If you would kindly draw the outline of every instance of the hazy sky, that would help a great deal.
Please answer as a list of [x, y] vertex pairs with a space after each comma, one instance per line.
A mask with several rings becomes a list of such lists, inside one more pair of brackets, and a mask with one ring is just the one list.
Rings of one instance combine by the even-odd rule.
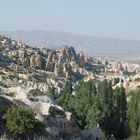
[[46, 30], [54, 30], [74, 33], [87, 35], [91, 35], [107, 37], [120, 38], [140, 39], [140, 0], [0, 0], [0, 30], [41, 30], [39, 29]]

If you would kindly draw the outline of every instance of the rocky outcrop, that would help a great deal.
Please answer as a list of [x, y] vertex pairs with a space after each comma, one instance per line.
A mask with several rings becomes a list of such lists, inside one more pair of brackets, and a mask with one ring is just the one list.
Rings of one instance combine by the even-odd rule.
[[41, 69], [42, 62], [41, 57], [40, 55], [32, 55], [30, 58], [30, 67], [36, 68], [40, 68]]
[[20, 49], [18, 52], [18, 56], [21, 60], [21, 61], [25, 60], [23, 59], [27, 57], [27, 53], [25, 49]]
[[[1, 104], [0, 108], [2, 108], [9, 107], [11, 103], [22, 107], [29, 108], [33, 108], [37, 113], [37, 114], [36, 118], [42, 121], [46, 122], [47, 126], [46, 129], [49, 134], [49, 135], [60, 138], [60, 137], [65, 140], [70, 140], [77, 139], [82, 140], [83, 138], [80, 130], [78, 126], [77, 125], [76, 121], [73, 116], [70, 112], [65, 112], [62, 107], [56, 105], [55, 102], [45, 95], [43, 97], [41, 92], [37, 90], [31, 90], [19, 87], [17, 87], [10, 90], [11, 91], [15, 92], [17, 91], [16, 95], [10, 97], [6, 95], [1, 95], [4, 97], [0, 97], [0, 104]], [[32, 100], [29, 99], [32, 97]], [[10, 99], [12, 101], [9, 101]], [[5, 108], [4, 111], [6, 110]], [[1, 100], [2, 98], [2, 102]], [[8, 98], [9, 100], [7, 100]], [[2, 112], [2, 109], [1, 110]]]
[[74, 61], [75, 60], [77, 56], [75, 51], [73, 47], [64, 46], [58, 50], [59, 52], [59, 61], [61, 62], [62, 61], [66, 61], [66, 60], [70, 61]]
[[36, 108], [42, 115], [43, 113], [43, 118], [41, 116], [40, 119], [41, 120], [43, 119], [43, 121], [47, 122], [48, 125], [47, 130], [50, 134], [57, 136], [61, 136], [64, 140], [69, 140], [78, 138], [79, 140], [83, 140], [83, 138], [80, 129], [79, 129], [75, 120], [71, 113], [67, 112], [63, 112], [65, 111], [60, 107], [49, 103], [44, 103], [38, 102], [34, 104], [34, 108]]
[[[83, 52], [82, 52], [78, 54], [76, 53], [73, 47], [71, 47], [64, 45], [58, 49], [54, 50], [49, 49], [40, 47], [41, 46], [28, 46], [20, 42], [18, 42], [2, 36], [0, 36], [0, 68], [2, 69], [6, 67], [12, 72], [20, 73], [21, 74], [16, 77], [23, 80], [26, 80], [33, 79], [37, 82], [38, 81], [46, 82], [47, 78], [48, 77], [45, 76], [49, 74], [34, 74], [31, 76], [23, 75], [34, 71], [41, 70], [45, 72], [52, 73], [49, 75], [53, 76], [58, 79], [61, 77], [75, 81], [84, 78], [86, 81], [92, 79], [99, 80], [99, 81], [104, 79], [113, 80], [113, 77], [123, 77], [124, 81], [129, 78], [132, 82], [125, 82], [125, 86], [133, 85], [133, 82], [135, 81], [136, 84], [134, 84], [139, 86], [138, 81], [138, 80], [133, 80], [131, 77], [140, 73], [140, 66], [137, 64], [132, 64], [124, 62], [110, 61], [103, 58], [98, 59], [84, 55]], [[4, 85], [8, 86], [7, 84]]]
[[54, 50], [49, 49], [40, 47], [38, 46], [32, 46], [30, 47], [20, 42], [15, 41], [5, 37], [0, 36], [0, 48], [1, 52], [0, 57], [0, 66], [6, 66], [12, 63], [24, 65], [26, 67], [32, 69], [38, 69], [47, 71], [52, 72], [55, 76], [60, 77], [62, 77], [73, 80], [77, 80], [84, 77], [89, 77], [90, 74], [94, 72], [95, 73], [103, 73], [107, 74], [110, 73], [121, 74], [134, 73], [138, 73], [140, 69], [138, 65], [134, 64], [124, 63], [122, 62], [108, 61], [102, 58], [98, 59], [91, 57], [85, 56], [82, 52], [78, 54], [77, 55], [73, 47], [71, 47], [64, 45], [58, 49]]

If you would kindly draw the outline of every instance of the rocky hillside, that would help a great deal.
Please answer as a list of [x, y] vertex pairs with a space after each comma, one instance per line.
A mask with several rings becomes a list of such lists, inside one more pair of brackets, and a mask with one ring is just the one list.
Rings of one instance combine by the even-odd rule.
[[18, 66], [21, 65], [27, 68], [41, 70], [52, 72], [55, 76], [56, 76], [68, 78], [74, 79], [73, 80], [82, 78], [85, 75], [91, 71], [93, 71], [100, 72], [104, 67], [100, 61], [91, 57], [86, 57], [83, 53], [77, 54], [76, 53], [73, 47], [64, 46], [59, 49], [55, 50], [53, 50], [36, 46], [30, 47], [20, 42], [17, 42], [8, 38], [4, 37], [0, 37], [0, 49], [1, 53], [0, 57], [1, 63], [0, 65], [3, 67], [7, 66], [11, 64], [18, 64], [15, 70], [18, 70]]
[[[72, 76], [74, 72], [72, 73], [68, 71], [72, 70], [68, 67], [64, 72], [63, 68], [67, 67], [66, 61], [72, 61], [76, 60], [76, 55], [75, 51], [72, 47], [70, 48], [66, 47], [62, 49], [58, 50], [53, 50], [35, 47], [30, 47], [22, 43], [1, 36], [0, 39], [0, 114], [2, 115], [11, 105], [15, 105], [27, 108], [33, 108], [37, 113], [36, 118], [47, 123], [46, 133], [47, 133], [46, 139], [54, 140], [63, 139], [61, 138], [68, 139], [75, 139], [77, 138], [82, 139], [82, 135], [77, 125], [75, 120], [70, 112], [65, 112], [62, 107], [59, 106], [50, 98], [47, 95], [48, 90], [53, 86], [56, 90], [55, 89], [56, 94], [59, 94], [64, 85], [66, 79], [65, 72], [69, 72]], [[60, 65], [57, 69], [58, 64], [62, 65], [61, 72], [57, 73], [58, 69], [60, 69]], [[5, 130], [1, 121], [1, 129], [0, 133]], [[61, 75], [61, 78], [57, 77]]]
[[46, 129], [48, 135], [47, 139], [55, 140], [56, 139], [80, 140], [84, 139], [82, 133], [79, 128], [74, 117], [70, 112], [66, 112], [62, 107], [58, 106], [57, 102], [47, 96], [50, 88], [54, 87], [55, 91], [55, 95], [58, 96], [62, 90], [67, 80], [73, 81], [73, 88], [78, 80], [82, 79], [86, 81], [93, 79], [97, 82], [106, 79], [113, 81], [115, 81], [115, 78], [119, 77], [120, 82], [114, 84], [114, 88], [123, 84], [128, 89], [136, 88], [140, 86], [140, 66], [137, 64], [133, 64], [124, 62], [110, 61], [103, 58], [98, 59], [93, 57], [88, 57], [82, 53], [77, 54], [74, 48], [67, 46], [63, 46], [58, 49], [49, 49], [37, 46], [30, 46], [3, 36], [0, 36], [0, 107], [1, 108], [0, 114], [3, 113], [3, 105], [6, 105], [8, 107], [13, 104], [29, 108], [33, 108], [37, 113], [36, 117], [40, 120], [45, 122], [49, 125]]
[[[53, 49], [45, 48], [38, 46], [30, 46], [18, 41], [13, 40], [9, 38], [2, 36], [0, 36], [0, 64], [1, 72], [2, 74], [6, 72], [10, 73], [12, 75], [16, 75], [19, 80], [22, 76], [22, 78], [27, 80], [28, 81], [23, 84], [28, 85], [29, 83], [29, 79], [33, 81], [44, 82], [48, 81], [46, 82], [50, 83], [50, 82], [57, 87], [61, 87], [62, 83], [59, 83], [60, 81], [68, 79], [74, 81], [84, 78], [86, 80], [92, 79], [99, 80], [103, 80], [104, 78], [111, 79], [111, 80], [115, 77], [119, 77], [125, 81], [133, 81], [133, 75], [139, 75], [139, 72], [140, 68], [138, 64], [133, 64], [129, 63], [110, 60], [105, 60], [107, 59], [101, 58], [89, 57], [83, 54], [82, 52], [77, 54], [74, 48], [64, 45], [58, 49]], [[42, 90], [43, 88], [45, 92], [46, 91], [46, 87], [42, 85]], [[39, 85], [35, 85], [33, 86], [37, 86]], [[11, 82], [13, 85], [12, 81]]]

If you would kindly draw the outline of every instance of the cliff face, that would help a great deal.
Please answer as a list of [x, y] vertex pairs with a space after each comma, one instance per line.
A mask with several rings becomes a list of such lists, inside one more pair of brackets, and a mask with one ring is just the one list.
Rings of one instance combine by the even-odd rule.
[[[131, 63], [113, 61], [113, 60], [108, 61], [103, 58], [98, 58], [98, 59], [93, 57], [85, 56], [82, 52], [78, 54], [76, 53], [74, 48], [64, 45], [58, 49], [53, 50], [45, 48], [43, 48], [39, 46], [29, 46], [21, 42], [16, 41], [8, 38], [6, 37], [0, 36], [0, 66], [1, 68], [10, 67], [13, 71], [25, 73], [29, 73], [29, 71], [32, 71], [41, 70], [45, 72], [49, 72], [54, 76], [58, 78], [58, 79], [63, 78], [69, 79], [74, 81], [78, 80], [82, 78], [85, 78], [85, 80], [95, 79], [100, 80], [107, 79], [111, 79], [115, 77], [119, 77], [125, 81], [128, 79], [132, 80], [132, 76], [138, 74], [140, 70], [140, 66], [137, 64], [129, 64]], [[41, 78], [44, 79], [43, 75]]]
[[19, 63], [26, 66], [27, 67], [53, 72], [54, 74], [55, 75], [61, 77], [69, 78], [74, 80], [79, 79], [85, 75], [89, 72], [96, 69], [96, 70], [101, 71], [101, 70], [103, 67], [103, 65], [97, 68], [96, 67], [97, 63], [98, 64], [96, 59], [92, 58], [87, 58], [89, 57], [84, 56], [84, 54], [76, 54], [76, 53], [73, 47], [64, 46], [57, 50], [52, 50], [44, 48], [38, 47], [30, 47], [20, 42], [17, 42], [8, 38], [4, 37], [0, 37], [0, 41], [1, 57], [2, 55], [2, 54], [7, 57], [5, 61], [12, 63]]

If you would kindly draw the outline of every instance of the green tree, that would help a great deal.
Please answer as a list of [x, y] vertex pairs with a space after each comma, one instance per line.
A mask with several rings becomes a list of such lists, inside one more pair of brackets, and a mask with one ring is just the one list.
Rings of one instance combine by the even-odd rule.
[[[98, 84], [98, 88], [97, 97], [96, 95], [97, 100], [96, 107], [91, 108], [94, 110], [87, 115], [93, 116], [92, 117], [93, 121], [93, 124], [98, 122], [99, 126], [102, 128], [105, 133], [106, 137], [110, 137], [112, 133], [117, 139], [122, 139], [127, 137], [129, 132], [129, 127], [127, 113], [128, 109], [127, 107], [127, 103], [126, 99], [125, 90], [123, 87], [117, 88], [114, 91], [112, 88], [112, 83], [107, 81], [106, 79]], [[91, 123], [92, 121], [90, 121], [90, 125]], [[95, 108], [97, 109], [95, 110], [94, 108]], [[98, 115], [98, 119], [97, 117]]]
[[29, 109], [28, 110], [21, 108], [12, 107], [12, 109], [11, 107], [3, 117], [4, 120], [6, 120], [6, 126], [9, 131], [15, 135], [18, 135], [18, 137], [23, 137], [25, 134], [27, 139], [30, 139], [30, 135], [32, 138], [35, 134], [38, 135], [43, 135], [43, 134], [45, 131], [45, 124], [41, 122], [35, 118], [35, 112], [33, 110]]
[[139, 98], [138, 97], [139, 91], [133, 91], [135, 92], [131, 92], [130, 99], [128, 106], [128, 111], [129, 123], [132, 134], [133, 135], [137, 135], [137, 133], [139, 126], [140, 121], [139, 116], [140, 115], [139, 110]]
[[98, 123], [101, 122], [103, 117], [102, 115], [103, 115], [101, 111], [102, 110], [99, 110], [97, 105], [98, 103], [96, 102], [98, 102], [95, 97], [95, 100], [92, 106], [91, 105], [87, 113], [86, 122], [87, 123], [86, 128], [91, 128], [96, 127], [100, 124]]
[[116, 138], [121, 139], [128, 137], [129, 129], [128, 119], [127, 114], [127, 109], [128, 111], [127, 104], [125, 90], [123, 87], [117, 88], [119, 87], [117, 87], [114, 92], [115, 96], [115, 100], [114, 104], [115, 106], [115, 110], [114, 125], [113, 123], [114, 128], [113, 133]]
[[73, 111], [77, 120], [78, 124], [79, 124], [80, 128], [84, 129], [87, 125], [87, 121], [88, 122], [91, 120], [87, 119], [88, 109], [89, 111], [94, 102], [95, 95], [97, 94], [96, 87], [93, 81], [83, 82], [85, 81], [80, 81], [78, 85], [77, 84], [77, 89], [75, 95], [73, 99], [74, 100], [73, 103], [74, 101], [73, 107]]
[[49, 87], [49, 89], [47, 95], [52, 98], [55, 99], [56, 97], [55, 92], [55, 88], [52, 84], [52, 87]]
[[99, 111], [101, 112], [99, 118], [100, 118], [98, 124], [99, 122], [99, 125], [104, 131], [107, 137], [108, 137], [112, 134], [113, 130], [113, 123], [114, 111], [114, 107], [113, 103], [114, 99], [112, 87], [112, 83], [107, 81], [108, 80], [105, 80], [101, 82], [98, 85], [97, 103], [98, 113]]
[[72, 95], [72, 83], [70, 81], [66, 81], [65, 86], [59, 98], [59, 103], [62, 107], [63, 106], [64, 109], [66, 110], [70, 110], [69, 106], [69, 102]]

